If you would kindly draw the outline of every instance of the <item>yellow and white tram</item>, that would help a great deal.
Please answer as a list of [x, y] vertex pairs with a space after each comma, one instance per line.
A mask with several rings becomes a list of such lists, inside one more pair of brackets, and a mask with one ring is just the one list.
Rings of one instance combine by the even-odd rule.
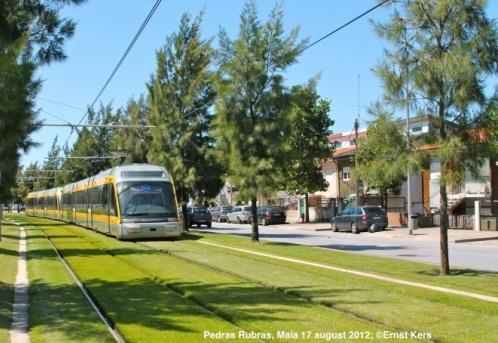
[[172, 180], [168, 172], [162, 167], [145, 164], [135, 164], [124, 166], [118, 166], [77, 182], [56, 188], [29, 193], [26, 200], [26, 215], [44, 217], [72, 223], [89, 228], [123, 239], [155, 238], [180, 236], [182, 232], [181, 225], [179, 221], [177, 203]]

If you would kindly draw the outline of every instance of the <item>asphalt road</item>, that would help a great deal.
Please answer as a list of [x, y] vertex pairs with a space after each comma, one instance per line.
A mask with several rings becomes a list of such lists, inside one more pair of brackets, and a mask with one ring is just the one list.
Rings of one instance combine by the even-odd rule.
[[[259, 226], [260, 239], [281, 242], [321, 247], [365, 254], [383, 256], [408, 260], [431, 263], [439, 265], [439, 244], [438, 240], [416, 241], [394, 237], [382, 237], [364, 232], [358, 235], [344, 232], [301, 230], [291, 228], [291, 224], [273, 226]], [[483, 270], [498, 272], [498, 247], [463, 243], [449, 243], [450, 261], [450, 267], [454, 267]], [[209, 229], [202, 227], [200, 231], [210, 231], [220, 233], [250, 236], [250, 224], [241, 224], [213, 223], [213, 227]]]

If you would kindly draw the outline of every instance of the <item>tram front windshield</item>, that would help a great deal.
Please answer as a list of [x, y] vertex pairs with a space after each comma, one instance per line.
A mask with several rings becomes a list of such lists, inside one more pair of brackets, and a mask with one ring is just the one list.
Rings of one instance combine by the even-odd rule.
[[126, 182], [122, 182], [118, 184], [118, 191], [121, 213], [121, 217], [130, 219], [135, 218], [165, 218], [176, 217], [177, 212], [173, 189], [171, 182], [159, 181], [130, 181]]

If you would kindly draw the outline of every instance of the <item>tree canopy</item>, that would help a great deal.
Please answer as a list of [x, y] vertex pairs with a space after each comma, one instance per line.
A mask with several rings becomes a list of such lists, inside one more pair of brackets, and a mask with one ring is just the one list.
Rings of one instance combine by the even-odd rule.
[[284, 173], [283, 186], [289, 194], [305, 194], [305, 220], [309, 223], [309, 216], [307, 200], [309, 193], [326, 190], [328, 185], [324, 177], [322, 168], [323, 162], [332, 157], [333, 153], [333, 147], [328, 137], [332, 132], [331, 127], [334, 122], [329, 116], [330, 106], [330, 101], [321, 98], [316, 90], [316, 80], [312, 80], [306, 85], [293, 86], [291, 90], [291, 113], [292, 117], [291, 130], [289, 134], [289, 161]]
[[[425, 0], [421, 1], [407, 0], [400, 5], [401, 11], [395, 11], [386, 25], [377, 25], [377, 32], [392, 44], [393, 50], [386, 51], [384, 59], [377, 69], [378, 74], [383, 82], [387, 100], [397, 105], [406, 104], [417, 107], [427, 114], [434, 114], [437, 118], [439, 148], [434, 155], [441, 163], [440, 196], [441, 226], [441, 274], [449, 274], [449, 269], [447, 235], [448, 223], [448, 203], [447, 188], [461, 183], [466, 169], [475, 172], [481, 164], [487, 149], [478, 147], [486, 142], [474, 134], [483, 128], [482, 124], [486, 122], [490, 98], [485, 91], [485, 81], [488, 76], [495, 75], [498, 67], [498, 47], [496, 22], [487, 18], [485, 11], [486, 0]], [[497, 98], [495, 93], [491, 98]]]
[[178, 31], [169, 36], [164, 47], [156, 53], [157, 65], [156, 71], [148, 84], [150, 110], [147, 121], [159, 128], [151, 131], [151, 139], [147, 157], [150, 162], [165, 166], [172, 176], [185, 213], [188, 200], [191, 196], [201, 202], [217, 195], [223, 184], [221, 177], [223, 169], [214, 156], [214, 140], [210, 135], [212, 116], [210, 108], [215, 98], [214, 82], [217, 76], [212, 67], [214, 53], [210, 40], [204, 40], [201, 36], [201, 14], [193, 19], [187, 14], [183, 14]]
[[[289, 149], [287, 138], [291, 128], [290, 97], [284, 86], [282, 73], [295, 62], [305, 42], [298, 42], [298, 28], [292, 29], [288, 35], [284, 31], [282, 8], [277, 5], [270, 14], [267, 22], [260, 23], [255, 3], [251, 1], [245, 4], [240, 20], [238, 37], [233, 41], [222, 30], [220, 34], [220, 55], [221, 76], [217, 86], [219, 96], [216, 103], [215, 134], [218, 146], [228, 166], [230, 183], [238, 187], [245, 196], [251, 199], [252, 207], [252, 217], [256, 218], [256, 208], [257, 194], [273, 190], [280, 182]], [[256, 220], [253, 220], [252, 240], [256, 242], [259, 238]]]

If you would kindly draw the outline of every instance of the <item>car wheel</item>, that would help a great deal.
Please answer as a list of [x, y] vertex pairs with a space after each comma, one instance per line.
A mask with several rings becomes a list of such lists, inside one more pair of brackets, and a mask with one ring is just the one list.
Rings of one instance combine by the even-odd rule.
[[335, 223], [332, 223], [331, 227], [333, 232], [337, 232], [338, 230], [338, 229]]
[[351, 225], [351, 232], [354, 234], [359, 234], [359, 231], [357, 227], [356, 223], [353, 222]]
[[208, 223], [207, 226], [209, 228], [213, 227], [212, 226], [212, 223]]
[[201, 224], [199, 223], [197, 223], [197, 227], [200, 228], [201, 226]]
[[374, 233], [376, 232], [376, 228], [374, 224], [371, 224], [369, 227], [368, 231], [370, 232], [368, 233]]
[[242, 222], [240, 218], [241, 217], [237, 217], [237, 220], [238, 224], [242, 224]]
[[382, 231], [385, 231], [387, 227], [382, 227]]

